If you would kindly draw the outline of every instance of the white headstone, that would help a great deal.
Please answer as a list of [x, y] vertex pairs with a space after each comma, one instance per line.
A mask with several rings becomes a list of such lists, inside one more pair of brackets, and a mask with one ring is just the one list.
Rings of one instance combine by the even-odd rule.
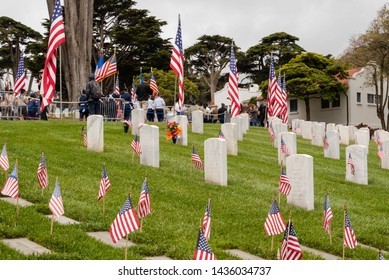
[[[347, 127], [349, 127], [349, 139], [351, 140], [355, 140], [355, 133], [357, 130], [358, 129], [354, 126], [351, 125]], [[368, 128], [366, 128], [369, 133], [370, 133]]]
[[208, 138], [204, 143], [204, 170], [205, 182], [213, 183], [219, 185], [223, 186], [227, 186], [227, 145], [226, 141], [218, 138]]
[[292, 123], [291, 121], [292, 127], [292, 132], [296, 132], [296, 128], [297, 122], [300, 120], [298, 119], [292, 119]]
[[60, 118], [60, 112], [61, 112], [60, 108], [56, 107], [58, 108], [55, 108], [55, 110], [54, 114], [56, 118]]
[[[381, 144], [383, 156], [381, 159], [381, 168], [384, 169], [389, 169], [389, 140], [386, 140], [381, 143]], [[377, 148], [380, 149], [380, 146]]]
[[98, 152], [103, 152], [104, 150], [104, 131], [103, 116], [101, 115], [90, 115], [87, 119], [87, 142], [88, 140], [87, 150]]
[[63, 114], [65, 118], [68, 118], [69, 116], [69, 110], [70, 109], [66, 108], [63, 110]]
[[204, 114], [202, 111], [198, 110], [192, 112], [192, 133], [196, 133], [203, 134], [204, 132]]
[[246, 134], [249, 129], [250, 123], [250, 119], [249, 114], [245, 113], [242, 113], [238, 116], [241, 116], [243, 119], [243, 133]]
[[349, 145], [349, 127], [347, 126], [339, 125], [338, 127], [340, 139], [340, 143], [345, 145]]
[[312, 122], [310, 121], [305, 121], [301, 123], [302, 138], [305, 139], [312, 140], [313, 135], [312, 132]]
[[238, 134], [238, 128], [236, 124], [234, 123], [225, 123], [221, 125], [221, 130], [226, 139], [227, 143], [227, 154], [230, 155], [238, 155], [238, 146], [237, 142]]
[[318, 124], [314, 124], [312, 128], [312, 137], [311, 144], [315, 146], [319, 146], [321, 147], [323, 146], [324, 134], [324, 125], [317, 123]]
[[324, 151], [324, 157], [329, 158], [336, 159], [340, 159], [339, 137], [339, 132], [336, 130], [328, 130], [326, 133], [326, 140], [328, 144], [328, 147], [326, 144], [323, 149]]
[[140, 133], [140, 144], [142, 152], [140, 155], [140, 164], [159, 168], [159, 128], [154, 125], [149, 125], [145, 124], [139, 129]]
[[326, 125], [326, 129], [327, 131], [332, 130], [337, 130], [336, 125], [333, 123], [327, 123]]
[[175, 118], [176, 122], [180, 125], [182, 131], [181, 134], [178, 135], [176, 144], [183, 146], [187, 146], [188, 144], [188, 121], [187, 116], [183, 115], [179, 115], [175, 116]]
[[359, 129], [354, 133], [355, 137], [355, 144], [360, 145], [366, 146], [368, 150], [369, 147], [370, 137], [370, 131], [368, 130], [363, 129]]
[[313, 157], [309, 155], [303, 154], [294, 154], [286, 158], [286, 172], [289, 180], [291, 184], [291, 190], [287, 198], [287, 203], [303, 208], [309, 211], [314, 209], [314, 188], [313, 165]]
[[231, 117], [230, 121], [231, 123], [235, 123], [237, 125], [238, 135], [238, 141], [243, 141], [243, 132], [242, 123], [243, 125], [242, 117], [236, 116], [235, 117]]
[[301, 126], [304, 121], [305, 120], [297, 120], [295, 124], [295, 129], [296, 135], [301, 136], [302, 134], [302, 128]]
[[[286, 157], [297, 153], [296, 137], [296, 133], [292, 132], [282, 132], [279, 134], [278, 141], [278, 164], [281, 165], [281, 162], [284, 166], [286, 162]], [[285, 151], [282, 151], [281, 146], [281, 140], [285, 143], [286, 149]]]
[[140, 109], [136, 108], [138, 109], [133, 109], [131, 112], [132, 130], [132, 135], [140, 135], [139, 130], [139, 126], [140, 124], [144, 124], [145, 120], [144, 114], [144, 110], [142, 109]]
[[80, 119], [80, 114], [79, 110], [74, 110], [73, 112], [74, 116], [74, 119], [77, 119], [75, 120]]
[[368, 185], [368, 178], [367, 155], [367, 147], [360, 145], [351, 145], [346, 147], [346, 181], [350, 181], [359, 184]]
[[288, 128], [286, 124], [282, 123], [277, 123], [273, 126], [274, 136], [275, 137], [274, 139], [273, 146], [276, 148], [280, 147], [278, 146], [280, 142], [278, 138], [279, 138], [280, 133], [284, 132], [288, 132]]

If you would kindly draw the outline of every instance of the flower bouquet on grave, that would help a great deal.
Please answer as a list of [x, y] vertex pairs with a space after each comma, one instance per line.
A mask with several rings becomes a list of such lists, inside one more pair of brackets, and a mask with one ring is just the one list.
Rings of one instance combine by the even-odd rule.
[[182, 130], [180, 126], [177, 122], [173, 121], [174, 122], [169, 122], [167, 125], [166, 132], [167, 130], [166, 137], [167, 140], [172, 139], [173, 143], [176, 143], [177, 138], [180, 133], [181, 135]]

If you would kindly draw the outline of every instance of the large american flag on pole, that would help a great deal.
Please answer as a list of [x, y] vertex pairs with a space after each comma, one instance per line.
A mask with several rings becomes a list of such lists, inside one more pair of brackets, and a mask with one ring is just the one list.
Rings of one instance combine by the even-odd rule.
[[25, 87], [25, 82], [26, 76], [24, 66], [24, 60], [23, 53], [20, 54], [20, 59], [16, 75], [14, 90], [14, 91], [16, 94], [15, 96], [17, 97], [21, 90], [22, 89]]
[[98, 199], [99, 200], [106, 195], [107, 190], [111, 187], [110, 181], [107, 173], [106, 168], [104, 165], [102, 168], [100, 184], [99, 188]]
[[182, 37], [181, 24], [180, 16], [179, 15], [178, 23], [178, 27], [174, 45], [171, 58], [170, 65], [171, 69], [174, 71], [178, 78], [178, 86], [179, 90], [178, 99], [178, 109], [180, 112], [184, 105], [184, 71], [183, 67], [184, 59], [184, 53], [182, 41]]
[[44, 189], [48, 187], [48, 175], [46, 163], [46, 158], [44, 153], [43, 150], [41, 156], [40, 161], [38, 167], [37, 173], [36, 178], [37, 176], [38, 183], [41, 189]]
[[138, 206], [137, 210], [138, 214], [138, 217], [141, 218], [148, 216], [151, 212], [150, 197], [150, 193], [149, 191], [147, 178], [145, 178], [143, 182], [139, 200], [138, 202]]
[[17, 199], [19, 197], [18, 180], [18, 170], [17, 165], [16, 163], [12, 172], [6, 182], [2, 190], [1, 189], [1, 194]]
[[50, 32], [46, 57], [42, 78], [40, 91], [42, 98], [41, 108], [43, 109], [45, 107], [49, 104], [51, 104], [54, 96], [56, 82], [57, 48], [66, 41], [65, 36], [65, 32], [61, 5], [60, 0], [56, 0], [55, 3], [50, 29]]
[[203, 235], [206, 240], [210, 240], [211, 224], [211, 210], [210, 199], [209, 199], [205, 209], [204, 219], [203, 220], [202, 231]]
[[150, 88], [152, 89], [154, 98], [155, 99], [157, 98], [159, 91], [155, 78], [152, 72], [151, 71], [150, 84]]
[[109, 60], [109, 64], [104, 76], [104, 78], [106, 78], [116, 73], [117, 71], [117, 67], [116, 50]]
[[196, 260], [216, 260], [216, 258], [211, 249], [206, 239], [203, 235], [201, 230], [199, 230], [197, 243], [195, 253], [193, 259]]
[[329, 196], [327, 194], [326, 196], [324, 206], [324, 212], [323, 227], [327, 232], [329, 234], [331, 233], [330, 224], [331, 220], [333, 219], [333, 215], [330, 204], [329, 200]]
[[352, 228], [352, 226], [348, 216], [347, 209], [345, 209], [344, 218], [344, 246], [348, 247], [352, 249], [356, 247], [357, 246], [357, 242], [355, 234]]
[[128, 234], [140, 228], [139, 220], [135, 212], [130, 196], [128, 196], [124, 204], [120, 210], [117, 216], [113, 222], [110, 227], [110, 235], [113, 243], [117, 243], [121, 239]]
[[230, 68], [228, 86], [228, 94], [231, 100], [231, 116], [233, 117], [239, 115], [241, 110], [239, 97], [238, 84], [238, 75], [235, 58], [233, 47], [233, 45], [231, 46], [230, 61]]
[[287, 124], [289, 119], [288, 116], [287, 100], [287, 96], [286, 83], [285, 73], [284, 72], [283, 81], [282, 90], [283, 110], [282, 115], [282, 119], [285, 124]]
[[282, 244], [281, 253], [281, 259], [284, 260], [300, 260], [302, 257], [302, 251], [300, 247], [296, 232], [292, 223], [290, 219], [289, 221], [284, 232], [284, 236]]
[[203, 170], [204, 168], [202, 161], [196, 150], [194, 146], [192, 146], [192, 161], [197, 169]]
[[274, 199], [267, 217], [265, 221], [264, 228], [267, 235], [270, 236], [276, 235], [281, 233], [284, 232], [286, 225], [283, 218], [278, 206], [276, 199]]
[[51, 210], [52, 214], [54, 217], [58, 217], [64, 214], [64, 208], [60, 190], [60, 186], [58, 178], [56, 180], [56, 184], [51, 198], [49, 204], [49, 209]]
[[5, 171], [7, 171], [9, 168], [9, 162], [7, 154], [6, 145], [6, 143], [5, 143], [2, 149], [2, 151], [0, 157], [0, 167]]

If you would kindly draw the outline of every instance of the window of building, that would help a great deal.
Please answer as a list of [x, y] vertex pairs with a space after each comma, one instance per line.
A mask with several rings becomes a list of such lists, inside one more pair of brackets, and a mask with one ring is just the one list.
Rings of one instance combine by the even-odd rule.
[[290, 105], [289, 110], [290, 108], [290, 112], [298, 112], [298, 100], [296, 99], [292, 99], [290, 100], [289, 101]]
[[335, 108], [341, 107], [340, 106], [340, 99], [338, 96], [338, 99], [334, 100], [330, 103], [333, 103], [331, 104], [332, 106], [330, 107]]
[[361, 103], [361, 92], [357, 92], [356, 95], [357, 99], [357, 103]]
[[367, 96], [367, 103], [370, 104], [375, 104], [375, 95], [373, 94], [368, 93]]
[[322, 97], [321, 99], [321, 109], [326, 109], [330, 108], [330, 102], [326, 100], [325, 101]]

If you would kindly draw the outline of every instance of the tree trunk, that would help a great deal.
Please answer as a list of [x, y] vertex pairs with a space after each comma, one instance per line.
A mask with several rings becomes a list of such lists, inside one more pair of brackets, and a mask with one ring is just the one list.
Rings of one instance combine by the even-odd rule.
[[[65, 2], [64, 11], [64, 18], [66, 42], [61, 46], [62, 58], [62, 64], [66, 86], [68, 93], [69, 101], [77, 101], [88, 79], [88, 77], [91, 72], [92, 35], [93, 5], [94, 0], [85, 0], [81, 1], [73, 0], [69, 0]], [[50, 18], [54, 7], [54, 0], [47, 0]]]
[[305, 100], [304, 98], [306, 109], [306, 121], [310, 121], [310, 100], [311, 99], [307, 98]]

